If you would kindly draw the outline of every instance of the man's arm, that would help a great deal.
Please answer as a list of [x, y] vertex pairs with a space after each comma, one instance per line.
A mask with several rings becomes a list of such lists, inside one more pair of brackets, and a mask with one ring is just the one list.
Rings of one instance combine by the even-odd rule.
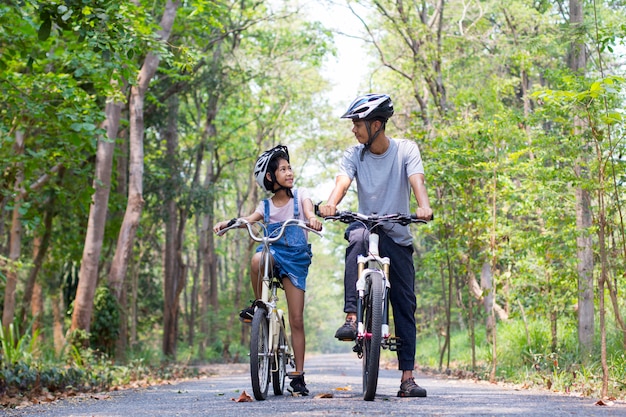
[[418, 204], [418, 207], [416, 211], [416, 214], [419, 219], [426, 220], [431, 220], [433, 212], [430, 206], [429, 199], [426, 188], [425, 183], [425, 178], [424, 174], [414, 174], [409, 177], [409, 181]]
[[350, 186], [351, 182], [350, 178], [344, 175], [338, 175], [336, 179], [335, 185], [328, 198], [327, 202], [319, 207], [320, 213], [323, 216], [331, 216], [335, 214], [337, 205], [341, 202]]

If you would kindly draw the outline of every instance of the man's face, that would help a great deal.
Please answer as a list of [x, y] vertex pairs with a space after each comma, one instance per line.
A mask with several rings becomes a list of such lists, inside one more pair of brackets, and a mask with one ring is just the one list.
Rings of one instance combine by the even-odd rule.
[[357, 119], [353, 119], [353, 125], [352, 132], [354, 133], [355, 137], [359, 143], [364, 144], [368, 142], [369, 138], [367, 130], [366, 123], [364, 120]]

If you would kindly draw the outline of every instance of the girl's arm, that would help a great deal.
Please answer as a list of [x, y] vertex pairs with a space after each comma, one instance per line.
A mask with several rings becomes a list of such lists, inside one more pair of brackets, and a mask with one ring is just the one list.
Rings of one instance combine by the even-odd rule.
[[318, 231], [322, 230], [322, 223], [317, 217], [314, 212], [314, 208], [313, 204], [311, 200], [307, 198], [302, 202], [303, 206], [303, 211], [311, 228]]
[[[256, 212], [255, 212], [250, 215], [242, 218], [244, 219], [250, 223], [254, 223], [263, 219], [263, 217], [260, 213]], [[216, 223], [214, 226], [212, 230], [216, 233], [223, 229], [227, 226], [230, 221], [231, 220], [227, 220]], [[246, 227], [242, 225], [241, 227]]]

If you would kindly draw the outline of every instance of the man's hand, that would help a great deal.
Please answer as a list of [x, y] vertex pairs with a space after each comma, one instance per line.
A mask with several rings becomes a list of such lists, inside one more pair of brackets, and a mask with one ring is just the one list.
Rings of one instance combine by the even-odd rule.
[[319, 212], [322, 217], [332, 216], [336, 214], [336, 206], [334, 205], [325, 204], [323, 205], [319, 205]]
[[428, 221], [432, 220], [433, 216], [433, 210], [429, 207], [419, 207], [416, 211], [416, 215], [419, 219]]

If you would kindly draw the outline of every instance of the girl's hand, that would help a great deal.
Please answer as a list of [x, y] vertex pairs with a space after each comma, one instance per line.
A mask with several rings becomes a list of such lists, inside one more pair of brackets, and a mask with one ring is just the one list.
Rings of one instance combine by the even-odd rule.
[[217, 233], [224, 228], [225, 228], [228, 223], [228, 221], [221, 221], [214, 225], [213, 229], [214, 233]]
[[322, 229], [322, 223], [317, 217], [313, 216], [311, 216], [308, 220], [308, 226], [317, 231], [321, 231]]

